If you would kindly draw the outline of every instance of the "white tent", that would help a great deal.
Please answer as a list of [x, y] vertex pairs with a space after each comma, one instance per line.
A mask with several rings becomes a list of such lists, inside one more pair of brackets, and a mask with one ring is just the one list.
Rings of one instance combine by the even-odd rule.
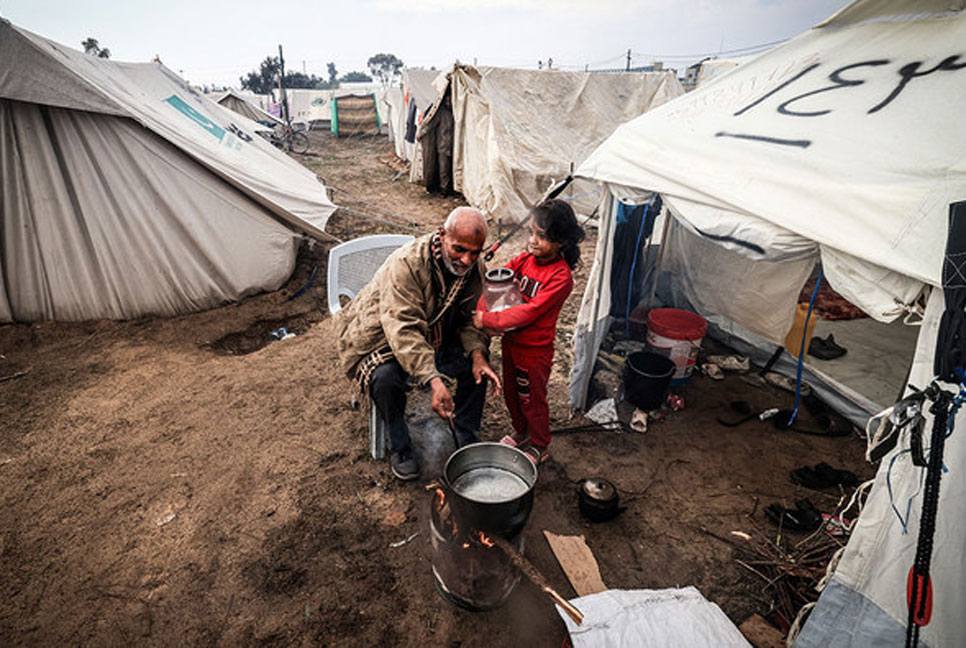
[[385, 121], [389, 127], [389, 136], [393, 143], [395, 153], [400, 159], [411, 161], [415, 160], [416, 148], [415, 142], [408, 142], [405, 138], [411, 109], [413, 113], [414, 125], [418, 126], [418, 118], [434, 101], [436, 93], [431, 82], [441, 73], [435, 70], [427, 70], [420, 68], [404, 68], [399, 89], [391, 87], [383, 100], [388, 107]]
[[385, 123], [389, 109], [385, 96], [388, 91], [378, 84], [366, 83], [349, 83], [340, 85], [338, 89], [325, 90], [311, 89], [285, 89], [290, 109], [290, 118], [293, 123], [303, 123], [312, 129], [328, 127], [331, 121], [332, 111], [331, 103], [333, 98], [355, 95], [376, 94], [376, 104], [381, 123]]
[[0, 212], [0, 322], [52, 319], [130, 318], [151, 314], [172, 314], [207, 308], [261, 290], [277, 289], [293, 270], [298, 232], [331, 239], [323, 230], [334, 207], [315, 175], [253, 133], [255, 124], [205, 98], [160, 64], [119, 63], [86, 55], [0, 21], [0, 166], [3, 188]]
[[[574, 404], [582, 405], [590, 369], [607, 323], [613, 216], [618, 201], [641, 202], [650, 191], [661, 195], [673, 220], [669, 230], [681, 238], [668, 244], [684, 250], [689, 297], [698, 308], [777, 343], [789, 328], [800, 286], [818, 259], [831, 286], [880, 322], [899, 317], [925, 288], [929, 298], [908, 383], [923, 386], [931, 380], [938, 319], [943, 307], [940, 274], [950, 204], [966, 199], [966, 133], [960, 112], [966, 100], [966, 14], [963, 0], [884, 1], [859, 0], [817, 27], [691, 93], [622, 126], [579, 167], [578, 175], [603, 182], [608, 189], [595, 262], [581, 309], [571, 395]], [[903, 645], [906, 625], [906, 579], [914, 557], [922, 505], [921, 470], [910, 463], [907, 438], [881, 462], [872, 492], [834, 576], [798, 639], [798, 646]], [[966, 583], [961, 565], [966, 557], [966, 524], [961, 513], [966, 491], [966, 415], [960, 414], [947, 446], [932, 567], [934, 606], [932, 623], [922, 628], [921, 641], [928, 646], [959, 645], [966, 634]], [[891, 504], [903, 512], [909, 502], [909, 516], [900, 521]]]
[[[497, 219], [512, 222], [524, 218], [530, 205], [541, 197], [553, 180], [561, 180], [614, 131], [618, 125], [683, 94], [684, 90], [673, 72], [601, 74], [578, 72], [526, 70], [456, 64], [448, 74], [452, 95], [454, 123], [453, 175], [455, 188], [472, 204]], [[572, 198], [576, 210], [589, 212], [598, 201], [596, 191], [589, 183], [578, 182], [567, 196]], [[439, 87], [445, 77], [434, 82]]]
[[217, 103], [241, 115], [254, 122], [259, 123], [282, 124], [281, 120], [268, 113], [250, 99], [240, 92], [233, 89], [230, 89], [211, 98]]
[[333, 94], [332, 90], [300, 89], [286, 89], [286, 96], [289, 104], [290, 118], [293, 123], [304, 123], [312, 129], [320, 126], [327, 127], [331, 118], [331, 112], [330, 101]]

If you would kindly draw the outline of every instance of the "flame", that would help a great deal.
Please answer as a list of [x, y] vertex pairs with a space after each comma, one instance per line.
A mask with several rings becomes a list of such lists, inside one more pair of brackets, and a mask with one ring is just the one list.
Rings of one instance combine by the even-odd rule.
[[489, 538], [481, 530], [478, 533], [479, 540], [484, 546], [489, 547], [493, 547], [495, 543]]
[[464, 549], [468, 549], [470, 547], [470, 543], [466, 542], [465, 541], [462, 545], [462, 546]]
[[435, 491], [438, 497], [438, 501], [436, 507], [437, 511], [441, 511], [445, 504], [445, 492], [437, 487]]

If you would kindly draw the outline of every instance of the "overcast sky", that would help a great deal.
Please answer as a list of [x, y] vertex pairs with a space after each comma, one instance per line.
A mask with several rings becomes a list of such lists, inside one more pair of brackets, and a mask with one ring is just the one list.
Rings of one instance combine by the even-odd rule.
[[239, 85], [239, 78], [283, 46], [287, 68], [326, 77], [326, 62], [334, 61], [340, 75], [353, 70], [365, 71], [367, 58], [378, 52], [392, 52], [409, 66], [442, 68], [456, 60], [491, 65], [535, 68], [538, 60], [553, 59], [555, 68], [576, 69], [624, 66], [629, 48], [634, 66], [662, 59], [668, 67], [681, 69], [706, 55], [732, 57], [799, 34], [848, 4], [848, 0], [320, 0], [298, 0], [212, 2], [207, 0], [126, 1], [68, 0], [0, 0], [0, 15], [19, 26], [77, 49], [85, 38], [93, 37], [110, 50], [114, 60], [147, 62], [157, 53], [165, 64], [195, 84]]

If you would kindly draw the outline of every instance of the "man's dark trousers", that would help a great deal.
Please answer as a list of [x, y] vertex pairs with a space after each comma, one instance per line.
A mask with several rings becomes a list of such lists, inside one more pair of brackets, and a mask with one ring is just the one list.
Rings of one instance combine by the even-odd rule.
[[[454, 424], [460, 446], [476, 442], [485, 400], [486, 382], [485, 378], [477, 385], [472, 374], [472, 360], [467, 357], [459, 341], [440, 348], [435, 357], [436, 367], [440, 372], [456, 379], [457, 388], [453, 398], [455, 407]], [[375, 368], [370, 379], [370, 397], [379, 414], [387, 424], [390, 452], [400, 452], [411, 449], [411, 438], [405, 416], [409, 375], [403, 369], [397, 360], [393, 359]]]

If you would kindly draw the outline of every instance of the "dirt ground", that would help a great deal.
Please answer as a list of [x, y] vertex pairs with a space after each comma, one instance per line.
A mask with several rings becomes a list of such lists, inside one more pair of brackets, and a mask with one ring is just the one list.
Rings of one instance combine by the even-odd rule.
[[[174, 318], [0, 325], [0, 378], [27, 372], [0, 384], [0, 645], [233, 645], [566, 646], [566, 627], [541, 591], [524, 579], [504, 607], [481, 614], [450, 607], [435, 592], [430, 567], [428, 480], [401, 484], [367, 454], [365, 415], [349, 407], [349, 384], [338, 369], [324, 282], [327, 243], [304, 248], [295, 275], [282, 289], [214, 310]], [[541, 532], [584, 535], [610, 588], [661, 588], [694, 585], [738, 624], [753, 611], [769, 617], [771, 594], [761, 578], [735, 562], [734, 530], [762, 539], [776, 534], [761, 512], [765, 504], [808, 498], [825, 511], [840, 497], [792, 485], [789, 470], [823, 461], [871, 477], [862, 460], [863, 442], [854, 435], [829, 439], [780, 430], [757, 420], [730, 429], [715, 422], [737, 398], [761, 407], [790, 405], [791, 395], [729, 375], [723, 382], [695, 376], [683, 390], [687, 408], [653, 425], [647, 433], [581, 432], [558, 435], [550, 460], [540, 471], [532, 516], [525, 532], [527, 556], [563, 596], [575, 595]], [[334, 202], [352, 209], [335, 215], [328, 228], [336, 237], [432, 229], [461, 201], [430, 196], [387, 164], [390, 148], [384, 138], [344, 140], [313, 132], [312, 155], [300, 159], [334, 188]], [[554, 429], [588, 422], [570, 418], [566, 390], [571, 358], [569, 339], [594, 248], [591, 230], [575, 292], [563, 312], [551, 390]], [[602, 475], [617, 485], [627, 511], [610, 522], [591, 524], [579, 515], [574, 487], [581, 478]], [[487, 400], [483, 439], [498, 440], [510, 427], [501, 400]], [[526, 237], [518, 236], [501, 251], [498, 262], [521, 250]], [[269, 332], [285, 326], [297, 337], [269, 344]], [[317, 280], [302, 296], [288, 301], [318, 266]], [[358, 212], [382, 218], [368, 222]]]

